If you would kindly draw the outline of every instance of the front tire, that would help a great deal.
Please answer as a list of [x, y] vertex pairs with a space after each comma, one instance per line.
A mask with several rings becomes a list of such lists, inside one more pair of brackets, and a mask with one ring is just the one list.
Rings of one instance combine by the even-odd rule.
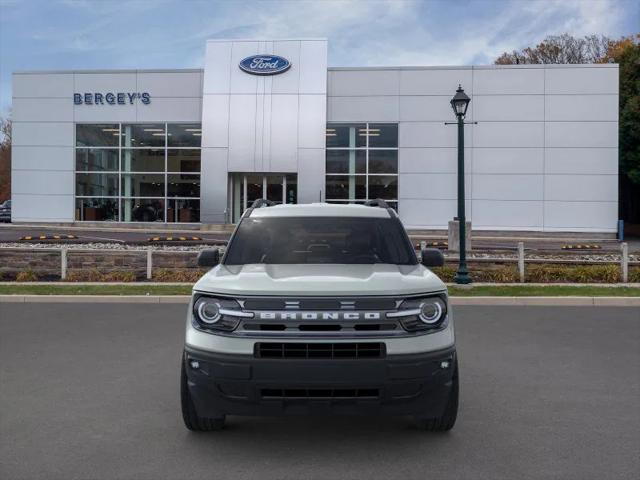
[[204, 418], [199, 416], [197, 412], [189, 391], [187, 380], [185, 365], [185, 359], [183, 356], [181, 370], [181, 407], [183, 420], [186, 428], [192, 431], [216, 431], [220, 430], [224, 427], [225, 419], [225, 415], [215, 418]]
[[452, 387], [442, 416], [434, 418], [419, 419], [418, 422], [420, 428], [426, 431], [435, 432], [443, 432], [451, 430], [456, 423], [459, 399], [459, 384], [457, 358], [454, 367], [454, 371], [452, 379]]

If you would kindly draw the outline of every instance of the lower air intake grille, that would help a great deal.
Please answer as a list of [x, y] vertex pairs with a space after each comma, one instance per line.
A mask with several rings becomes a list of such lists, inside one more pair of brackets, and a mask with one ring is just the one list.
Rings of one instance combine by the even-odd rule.
[[280, 343], [262, 342], [255, 345], [255, 356], [261, 358], [294, 359], [294, 358], [305, 359], [311, 359], [322, 358], [326, 359], [363, 358], [383, 358], [385, 355], [385, 347], [384, 343], [365, 342], [355, 343]]
[[336, 389], [319, 389], [315, 388], [311, 389], [293, 388], [289, 389], [271, 388], [261, 389], [261, 397], [267, 399], [338, 399], [363, 398], [380, 398], [379, 389], [365, 389], [361, 388], [357, 389], [342, 388]]

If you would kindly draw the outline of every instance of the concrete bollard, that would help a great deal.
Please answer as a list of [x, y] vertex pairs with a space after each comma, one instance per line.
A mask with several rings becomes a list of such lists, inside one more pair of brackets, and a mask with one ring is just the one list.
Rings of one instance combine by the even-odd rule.
[[629, 280], [628, 272], [629, 274], [629, 263], [628, 244], [624, 241], [621, 245], [621, 262], [622, 282], [626, 284]]
[[524, 242], [518, 242], [518, 267], [519, 277], [520, 283], [525, 283], [525, 267], [524, 246]]
[[[456, 219], [448, 222], [448, 250], [452, 252], [459, 252], [460, 250], [459, 243], [460, 245], [459, 236], [459, 223]], [[465, 247], [467, 252], [471, 252], [471, 239], [472, 241], [471, 226], [472, 228], [471, 222], [467, 221], [465, 233], [466, 241]]]
[[61, 272], [60, 274], [61, 280], [65, 280], [67, 276], [67, 254], [68, 250], [67, 247], [62, 247], [60, 253], [61, 251], [61, 269], [60, 267]]
[[146, 277], [149, 281], [152, 277], [153, 262], [152, 255], [153, 251], [151, 247], [148, 247], [147, 250], [146, 274]]

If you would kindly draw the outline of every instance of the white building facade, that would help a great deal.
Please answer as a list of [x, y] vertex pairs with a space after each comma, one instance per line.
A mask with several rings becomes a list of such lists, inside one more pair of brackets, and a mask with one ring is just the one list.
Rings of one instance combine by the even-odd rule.
[[449, 102], [459, 84], [471, 98], [465, 130], [467, 216], [477, 230], [616, 232], [618, 213], [618, 66], [614, 64], [440, 67], [328, 68], [326, 39], [306, 40], [214, 40], [207, 42], [204, 70], [19, 72], [13, 75], [12, 218], [14, 222], [94, 222], [233, 223], [257, 197], [288, 203], [328, 202], [347, 203], [381, 197], [397, 210], [407, 228], [443, 229], [456, 214], [457, 131]]

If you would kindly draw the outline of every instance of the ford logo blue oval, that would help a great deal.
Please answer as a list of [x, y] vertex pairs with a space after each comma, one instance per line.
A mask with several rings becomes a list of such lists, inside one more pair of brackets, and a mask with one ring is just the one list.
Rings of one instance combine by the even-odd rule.
[[248, 73], [256, 75], [272, 75], [282, 73], [289, 69], [291, 67], [291, 63], [285, 58], [275, 55], [253, 55], [242, 60], [239, 64], [240, 69]]

